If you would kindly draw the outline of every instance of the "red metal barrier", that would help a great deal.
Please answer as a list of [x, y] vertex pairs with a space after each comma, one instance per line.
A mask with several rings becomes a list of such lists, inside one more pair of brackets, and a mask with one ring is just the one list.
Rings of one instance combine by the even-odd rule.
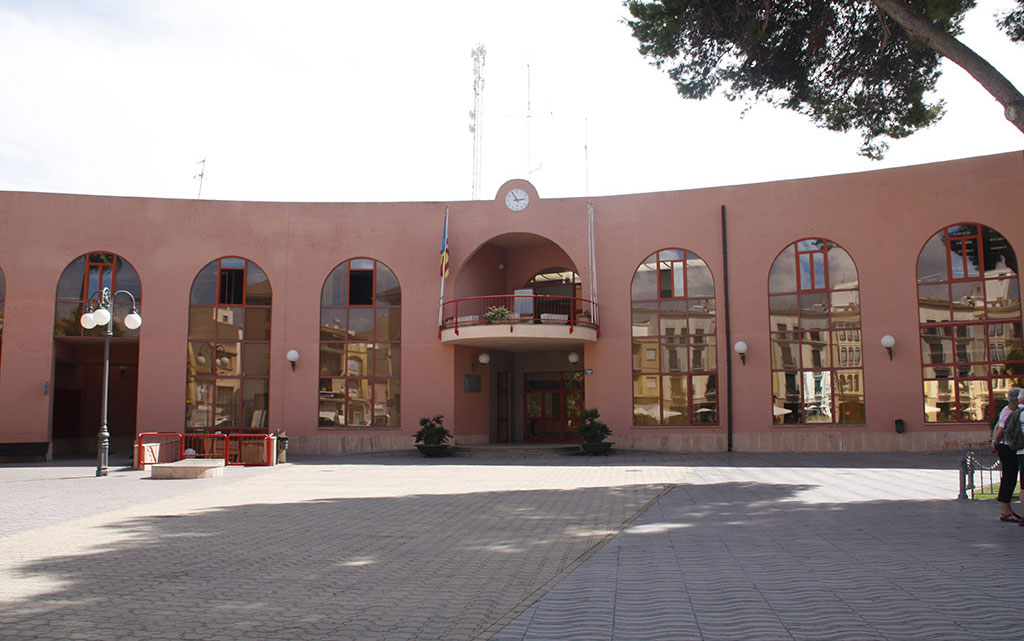
[[540, 295], [500, 295], [463, 298], [445, 302], [443, 306], [441, 330], [454, 328], [457, 335], [460, 327], [489, 324], [508, 324], [513, 332], [516, 324], [531, 323], [569, 325], [571, 334], [575, 326], [598, 327], [597, 305], [586, 299], [569, 297]]
[[181, 458], [222, 458], [226, 460], [228, 448], [226, 434], [214, 433], [216, 434], [183, 434]]
[[159, 463], [166, 463], [180, 460], [182, 449], [182, 435], [178, 433], [168, 433], [149, 432], [138, 434], [135, 458], [135, 470], [144, 470], [144, 466]]
[[142, 469], [145, 465], [173, 462], [187, 458], [223, 458], [226, 465], [275, 465], [277, 457], [275, 437], [267, 434], [185, 434], [148, 432], [139, 434], [135, 460], [135, 469]]
[[227, 465], [274, 465], [277, 452], [273, 451], [275, 442], [273, 436], [266, 434], [229, 434], [228, 439], [228, 447], [225, 461]]

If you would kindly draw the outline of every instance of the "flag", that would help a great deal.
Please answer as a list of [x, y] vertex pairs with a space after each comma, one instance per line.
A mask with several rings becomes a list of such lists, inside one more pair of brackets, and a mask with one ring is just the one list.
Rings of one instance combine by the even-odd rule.
[[444, 226], [441, 247], [441, 261], [440, 272], [442, 280], [446, 279], [449, 275], [450, 270], [449, 263], [448, 232], [448, 208], [446, 207]]

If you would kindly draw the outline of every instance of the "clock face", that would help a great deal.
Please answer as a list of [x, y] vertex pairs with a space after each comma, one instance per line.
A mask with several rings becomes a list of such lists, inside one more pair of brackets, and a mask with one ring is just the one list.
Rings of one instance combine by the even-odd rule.
[[522, 211], [529, 205], [529, 197], [526, 191], [520, 188], [514, 188], [507, 193], [505, 199], [505, 203], [509, 210], [514, 211]]

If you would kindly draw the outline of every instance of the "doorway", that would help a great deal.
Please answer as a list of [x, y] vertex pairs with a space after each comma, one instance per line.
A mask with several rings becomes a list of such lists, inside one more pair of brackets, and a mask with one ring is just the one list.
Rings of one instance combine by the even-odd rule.
[[[97, 439], [101, 422], [103, 371], [103, 340], [94, 338], [61, 338], [55, 339], [55, 349], [52, 427], [53, 456], [74, 458], [95, 455], [97, 451]], [[138, 372], [138, 340], [127, 339], [111, 343], [110, 356], [108, 406], [108, 426], [111, 452], [129, 452], [136, 436], [136, 423]]]
[[584, 396], [583, 373], [578, 371], [570, 372], [545, 372], [524, 374], [524, 442], [540, 443], [579, 442], [576, 432], [584, 405]]

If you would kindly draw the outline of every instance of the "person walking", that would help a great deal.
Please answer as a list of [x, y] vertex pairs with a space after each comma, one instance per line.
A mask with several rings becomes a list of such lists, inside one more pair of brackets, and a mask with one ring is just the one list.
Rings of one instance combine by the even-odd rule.
[[[1003, 432], [1008, 418], [1017, 408], [1021, 400], [1022, 388], [1014, 386], [1007, 394], [1007, 405], [1003, 407], [993, 432], [991, 447], [992, 452], [997, 453], [1000, 461], [1001, 475], [1001, 482], [997, 500], [1001, 506], [1001, 513], [1000, 520], [1004, 522], [1015, 522], [1024, 525], [1024, 517], [1014, 512], [1011, 506], [1012, 496], [1017, 484], [1017, 478], [1020, 471], [1020, 461], [1017, 451], [1013, 450], [1003, 439]], [[1024, 489], [1024, 477], [1021, 484]], [[1021, 503], [1024, 504], [1024, 496]]]

